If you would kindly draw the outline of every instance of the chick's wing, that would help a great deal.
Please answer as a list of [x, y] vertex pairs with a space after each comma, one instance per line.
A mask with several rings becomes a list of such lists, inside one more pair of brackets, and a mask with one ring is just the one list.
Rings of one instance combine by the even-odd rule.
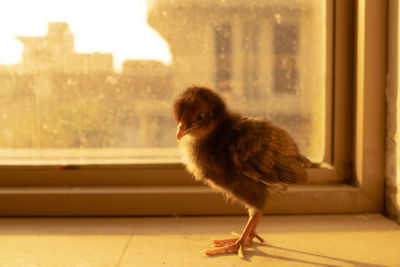
[[302, 183], [306, 181], [308, 177], [299, 158], [296, 145], [287, 133], [273, 125], [262, 121], [258, 121], [243, 119], [234, 129], [236, 142], [230, 146], [230, 151], [235, 170], [240, 174], [248, 178], [265, 184], [288, 183]]

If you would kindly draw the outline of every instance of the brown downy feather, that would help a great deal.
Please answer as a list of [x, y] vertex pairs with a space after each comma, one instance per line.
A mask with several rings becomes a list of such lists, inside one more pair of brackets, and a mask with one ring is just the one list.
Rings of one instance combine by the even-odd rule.
[[[268, 121], [253, 120], [227, 111], [221, 98], [211, 90], [206, 88], [191, 87], [182, 94], [175, 103], [174, 107], [175, 115], [180, 126], [188, 132], [182, 143], [185, 151], [187, 160], [185, 164], [190, 172], [198, 179], [222, 191], [228, 196], [256, 209], [262, 209], [270, 193], [281, 185], [306, 183], [308, 177], [304, 168], [311, 166], [311, 162], [299, 153], [297, 146], [287, 132]], [[199, 114], [203, 115], [206, 119], [197, 120]]]

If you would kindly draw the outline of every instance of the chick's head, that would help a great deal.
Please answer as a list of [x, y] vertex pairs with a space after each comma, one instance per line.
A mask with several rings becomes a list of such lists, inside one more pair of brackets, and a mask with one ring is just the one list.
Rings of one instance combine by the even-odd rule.
[[190, 87], [186, 90], [185, 90], [175, 102], [174, 107], [174, 112], [176, 120], [178, 124], [176, 138], [179, 140], [186, 135], [190, 135], [196, 138], [202, 137], [210, 133], [215, 128], [218, 123], [226, 114], [226, 110], [225, 105], [220, 96], [219, 96], [210, 89], [203, 87]]

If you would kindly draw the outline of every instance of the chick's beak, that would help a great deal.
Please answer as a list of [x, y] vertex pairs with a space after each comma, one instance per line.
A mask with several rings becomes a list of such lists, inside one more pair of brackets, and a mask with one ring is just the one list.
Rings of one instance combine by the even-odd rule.
[[187, 134], [188, 134], [190, 130], [181, 123], [179, 123], [177, 127], [176, 139], [179, 140]]

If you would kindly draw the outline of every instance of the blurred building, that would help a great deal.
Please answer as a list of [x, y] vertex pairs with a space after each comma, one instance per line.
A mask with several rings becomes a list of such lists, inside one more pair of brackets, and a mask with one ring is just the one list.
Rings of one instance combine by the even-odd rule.
[[19, 76], [30, 77], [32, 80], [31, 85], [35, 95], [39, 101], [45, 101], [49, 100], [56, 94], [59, 89], [56, 85], [63, 81], [56, 80], [67, 75], [78, 75], [98, 73], [105, 74], [113, 72], [113, 59], [112, 54], [104, 54], [100, 53], [84, 54], [75, 53], [74, 48], [74, 38], [69, 29], [69, 25], [64, 22], [53, 22], [48, 24], [48, 30], [47, 35], [30, 37], [26, 36], [21, 36], [15, 37], [23, 43], [23, 51], [22, 60], [17, 69]]
[[137, 92], [134, 94], [142, 96], [140, 98], [166, 99], [165, 98], [171, 97], [171, 92], [170, 88], [171, 80], [171, 76], [172, 76], [170, 67], [166, 65], [159, 61], [153, 60], [126, 60], [123, 64], [122, 74], [120, 79], [125, 88], [130, 88]]
[[211, 86], [221, 92], [230, 103], [232, 108], [253, 116], [267, 116], [293, 133], [303, 135], [297, 137], [302, 147], [310, 148], [311, 138], [313, 143], [318, 144], [314, 149], [320, 150], [320, 146], [323, 136], [321, 123], [324, 119], [325, 109], [325, 24], [325, 15], [324, 4], [308, 1], [290, 0], [286, 1], [270, 0], [257, 0], [253, 1], [241, 0], [230, 1], [224, 0], [148, 0], [148, 22], [168, 42], [172, 56], [173, 90], [175, 95], [189, 85], [196, 84]]
[[48, 23], [48, 32], [45, 36], [33, 37], [20, 36], [16, 38], [24, 44], [22, 60], [19, 64], [11, 66], [0, 66], [0, 116], [4, 116], [3, 123], [4, 127], [0, 131], [0, 147], [102, 147], [158, 147], [175, 145], [174, 131], [175, 127], [170, 105], [171, 97], [171, 72], [169, 66], [155, 60], [127, 60], [123, 65], [122, 73], [113, 72], [113, 54], [91, 53], [74, 53], [74, 37], [66, 22]]
[[123, 63], [122, 73], [118, 77], [117, 88], [123, 88], [123, 92], [116, 93], [125, 95], [125, 99], [130, 99], [127, 109], [131, 117], [136, 122], [129, 124], [119, 125], [127, 130], [119, 137], [120, 142], [124, 144], [130, 144], [139, 147], [171, 147], [175, 146], [175, 122], [172, 113], [172, 108], [171, 79], [172, 75], [170, 67], [158, 61], [152, 60], [128, 60]]
[[54, 72], [82, 74], [91, 72], [108, 73], [113, 71], [113, 58], [111, 53], [104, 54], [100, 53], [84, 54], [75, 53], [74, 48], [74, 38], [67, 23], [63, 22], [54, 22], [48, 24], [48, 31], [46, 36], [34, 37], [21, 36], [15, 37], [22, 42], [24, 46], [20, 71], [24, 73]]
[[319, 40], [321, 36], [312, 36], [321, 33], [321, 10], [317, 10], [310, 1], [291, 0], [287, 1], [267, 1], [263, 0], [253, 1], [238, 0], [234, 1], [212, 0], [188, 0], [184, 1], [168, 0], [148, 0], [149, 5], [148, 14], [148, 23], [161, 34], [168, 43], [173, 57], [173, 69], [175, 90], [180, 90], [190, 84], [207, 84], [224, 92], [230, 92], [235, 95], [257, 102], [263, 99], [264, 105], [268, 104], [269, 98], [272, 103], [278, 95], [282, 104], [281, 111], [290, 112], [291, 107], [296, 107], [303, 104], [303, 99], [308, 98], [313, 90], [302, 86], [307, 81], [321, 81], [321, 64], [309, 64], [309, 60], [316, 57], [324, 58], [324, 45], [314, 40]]
[[[74, 51], [74, 37], [66, 22], [49, 23], [47, 35], [36, 37], [17, 36], [24, 45], [22, 63], [12, 67], [0, 68], [0, 99], [14, 99], [15, 117], [10, 122], [26, 116], [19, 116], [21, 108], [31, 102], [32, 108], [25, 111], [29, 116], [34, 110], [37, 119], [30, 122], [37, 133], [35, 137], [44, 140], [60, 140], [61, 133], [70, 141], [63, 143], [47, 143], [42, 146], [91, 147], [146, 147], [175, 146], [175, 123], [172, 112], [172, 104], [176, 96], [187, 86], [197, 84], [213, 87], [223, 94], [232, 108], [249, 115], [269, 117], [292, 133], [306, 155], [315, 155], [323, 151], [324, 127], [321, 123], [325, 120], [325, 56], [325, 10], [320, 1], [304, 0], [257, 0], [253, 1], [241, 0], [230, 1], [226, 0], [148, 0], [148, 24], [156, 30], [168, 44], [172, 59], [171, 65], [165, 65], [160, 62], [151, 60], [126, 60], [121, 73], [113, 72], [113, 55], [98, 53], [81, 54]], [[14, 140], [23, 140], [24, 137], [18, 137], [19, 129], [15, 127]], [[39, 128], [46, 124], [46, 133]], [[13, 142], [4, 139], [7, 146]], [[27, 123], [21, 119], [21, 127]], [[3, 105], [4, 109], [12, 109]]]

